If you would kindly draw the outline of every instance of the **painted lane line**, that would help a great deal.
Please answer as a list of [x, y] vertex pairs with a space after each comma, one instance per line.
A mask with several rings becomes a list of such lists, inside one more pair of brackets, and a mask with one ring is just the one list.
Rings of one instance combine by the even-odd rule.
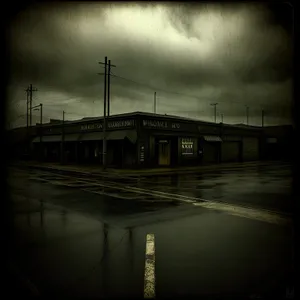
[[[134, 187], [130, 186], [124, 186], [122, 187], [117, 184], [112, 185], [112, 181], [109, 185], [107, 183], [105, 184], [98, 183], [93, 185], [98, 186], [105, 187], [138, 194], [143, 194], [173, 200], [190, 203], [196, 206], [201, 206], [207, 208], [218, 210], [222, 210], [232, 215], [254, 219], [266, 222], [280, 224], [278, 223], [290, 222], [288, 216], [282, 214], [282, 213], [261, 208], [256, 209], [245, 205], [234, 205], [224, 202], [213, 201], [201, 198], [191, 197], [178, 194], [167, 193], [158, 191], [139, 188]], [[115, 194], [111, 194], [100, 191], [93, 191], [86, 189], [86, 191], [91, 192], [96, 194], [100, 194], [110, 196], [117, 198], [126, 198]]]
[[145, 262], [144, 283], [144, 298], [155, 298], [156, 289], [155, 288], [155, 239], [154, 234], [147, 234], [146, 239], [146, 251]]
[[245, 204], [234, 204], [234, 205], [227, 202], [222, 201], [210, 200], [202, 198], [187, 196], [179, 194], [176, 194], [163, 192], [152, 190], [148, 190], [140, 188], [131, 187], [131, 190], [144, 191], [150, 191], [154, 194], [163, 196], [167, 196], [172, 197], [177, 200], [180, 201], [194, 204], [195, 205], [202, 205], [201, 201], [202, 202], [224, 205], [227, 205], [232, 207], [236, 207], [237, 209], [241, 208], [258, 210], [267, 213], [281, 215], [287, 215], [289, 214], [284, 214], [280, 212], [263, 208], [254, 208]]
[[[113, 185], [101, 184], [99, 183], [94, 185], [99, 186], [111, 188], [123, 191], [128, 191], [133, 193], [149, 195], [164, 198], [174, 200], [178, 200], [179, 197], [182, 198], [181, 195], [164, 193], [151, 190], [141, 189], [128, 186], [120, 187], [122, 186]], [[194, 203], [195, 201], [187, 199], [180, 199], [181, 202]]]
[[[174, 201], [174, 197], [172, 197], [164, 195], [158, 195], [154, 193], [152, 193], [141, 191], [132, 191], [132, 193], [144, 195], [149, 195], [154, 197], [158, 197]], [[88, 189], [82, 189], [85, 191], [96, 194], [100, 194], [114, 197], [119, 198], [123, 198], [125, 197], [119, 196], [119, 194], [114, 194], [114, 196], [105, 192], [92, 190]], [[126, 189], [118, 188], [115, 189], [122, 190], [123, 190], [127, 192], [131, 190]], [[180, 200], [181, 202], [185, 202], [185, 200]], [[124, 198], [126, 199], [128, 199], [128, 198]], [[131, 197], [130, 199], [132, 199]], [[140, 196], [139, 197], [140, 199]]]
[[[229, 207], [234, 207], [235, 211], [239, 211], [240, 214], [241, 209], [252, 210], [258, 211], [262, 214], [273, 214], [271, 215], [277, 214], [279, 218], [284, 217], [282, 213], [276, 211], [268, 210], [264, 208], [255, 208], [245, 205], [238, 204], [233, 205], [225, 202], [219, 201], [214, 201], [201, 198], [186, 196], [180, 194], [176, 194], [157, 191], [153, 190], [145, 189], [129, 186], [125, 186], [121, 187], [122, 186], [114, 184], [111, 181], [110, 184], [95, 183], [95, 186], [107, 187], [110, 188], [117, 189], [121, 191], [128, 191], [133, 193], [149, 195], [157, 197], [189, 203], [199, 206], [211, 208], [211, 205], [221, 207], [226, 207], [227, 212]], [[244, 215], [250, 215], [248, 210], [248, 213]], [[98, 194], [102, 194], [100, 191]], [[199, 203], [200, 200], [203, 203]], [[204, 204], [206, 201], [207, 205]]]
[[149, 193], [155, 194], [161, 196], [165, 196], [172, 197], [176, 199], [179, 197], [181, 198], [181, 201], [185, 201], [183, 199], [187, 200], [184, 202], [192, 203], [200, 200], [205, 201], [205, 200], [198, 198], [186, 196], [178, 194], [169, 193], [153, 190], [145, 189], [134, 187], [127, 186], [127, 188], [133, 191]]
[[260, 210], [241, 207], [225, 204], [211, 202], [209, 203], [194, 203], [195, 206], [198, 206], [209, 209], [221, 211], [228, 213], [228, 214], [237, 216], [265, 222], [273, 224], [283, 224], [290, 223], [292, 219], [285, 217], [281, 216], [277, 214], [264, 211]]
[[123, 196], [119, 194], [112, 193], [108, 193], [103, 191], [97, 191], [86, 189], [81, 189], [84, 191], [95, 194], [107, 196], [119, 199], [128, 200], [134, 200], [139, 199], [139, 197], [135, 197]]

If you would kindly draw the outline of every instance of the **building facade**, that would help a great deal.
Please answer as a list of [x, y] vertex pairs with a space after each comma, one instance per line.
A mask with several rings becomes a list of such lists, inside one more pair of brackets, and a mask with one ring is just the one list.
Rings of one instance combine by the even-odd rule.
[[[127, 167], [146, 168], [160, 166], [198, 165], [204, 164], [258, 160], [261, 158], [263, 139], [263, 132], [261, 128], [243, 128], [236, 126], [212, 123], [171, 116], [137, 112], [107, 117], [106, 135], [107, 145], [107, 165], [113, 167]], [[65, 163], [102, 164], [103, 130], [103, 118], [91, 118], [72, 122], [45, 124], [36, 128], [37, 135], [31, 141], [33, 158], [39, 158], [45, 161], [54, 162], [64, 161]]]

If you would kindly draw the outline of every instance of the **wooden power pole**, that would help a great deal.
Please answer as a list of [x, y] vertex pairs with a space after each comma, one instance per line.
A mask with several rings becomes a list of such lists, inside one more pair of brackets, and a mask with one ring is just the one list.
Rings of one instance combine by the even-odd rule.
[[65, 123], [65, 111], [63, 111], [62, 129], [61, 134], [62, 132], [61, 141], [61, 164], [64, 164], [64, 147], [65, 131], [65, 127], [64, 129]]
[[108, 82], [107, 97], [107, 116], [110, 116], [110, 106], [111, 108], [110, 101], [110, 81], [111, 71], [111, 67], [116, 67], [116, 66], [111, 64], [111, 60], [109, 60], [108, 63]]

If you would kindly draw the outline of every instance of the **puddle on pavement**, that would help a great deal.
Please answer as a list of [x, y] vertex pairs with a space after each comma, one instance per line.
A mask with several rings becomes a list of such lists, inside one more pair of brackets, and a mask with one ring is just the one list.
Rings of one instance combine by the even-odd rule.
[[30, 228], [47, 229], [47, 233], [51, 233], [51, 235], [56, 236], [60, 236], [65, 234], [64, 230], [65, 230], [67, 226], [68, 234], [77, 232], [76, 233], [84, 231], [91, 229], [100, 225], [99, 221], [81, 215], [73, 212], [70, 212], [64, 208], [59, 209], [53, 206], [50, 211], [43, 202], [39, 206], [36, 202], [32, 208], [32, 206], [22, 210], [18, 209], [14, 212], [16, 213], [14, 219], [16, 225], [26, 230], [26, 229]]

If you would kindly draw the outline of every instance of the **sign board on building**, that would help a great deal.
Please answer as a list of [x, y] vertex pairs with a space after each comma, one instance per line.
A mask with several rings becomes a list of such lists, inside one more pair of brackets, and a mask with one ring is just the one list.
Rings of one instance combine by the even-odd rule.
[[[110, 129], [120, 129], [133, 127], [135, 124], [135, 120], [131, 119], [127, 120], [113, 121], [108, 121], [107, 124], [107, 128]], [[92, 130], [103, 129], [103, 123], [98, 122], [98, 123], [87, 124], [81, 125], [81, 130], [85, 131], [86, 130]]]
[[144, 162], [145, 156], [144, 158], [145, 154], [145, 148], [144, 144], [140, 144], [140, 162]]
[[90, 130], [101, 129], [103, 128], [102, 123], [97, 123], [93, 124], [87, 124], [81, 125], [81, 130]]
[[193, 155], [194, 153], [194, 139], [188, 138], [182, 138], [181, 140], [181, 144], [182, 152], [181, 150], [182, 155]]
[[160, 128], [168, 128], [168, 122], [166, 121], [150, 120], [143, 120], [143, 127]]
[[110, 128], [122, 128], [133, 127], [135, 123], [134, 124], [134, 120], [122, 120], [118, 121], [110, 121], [107, 123], [107, 127]]
[[158, 120], [145, 119], [143, 120], [142, 121], [142, 127], [148, 128], [165, 129], [169, 129], [178, 130], [183, 129], [181, 123], [168, 121], [166, 120], [162, 121]]

